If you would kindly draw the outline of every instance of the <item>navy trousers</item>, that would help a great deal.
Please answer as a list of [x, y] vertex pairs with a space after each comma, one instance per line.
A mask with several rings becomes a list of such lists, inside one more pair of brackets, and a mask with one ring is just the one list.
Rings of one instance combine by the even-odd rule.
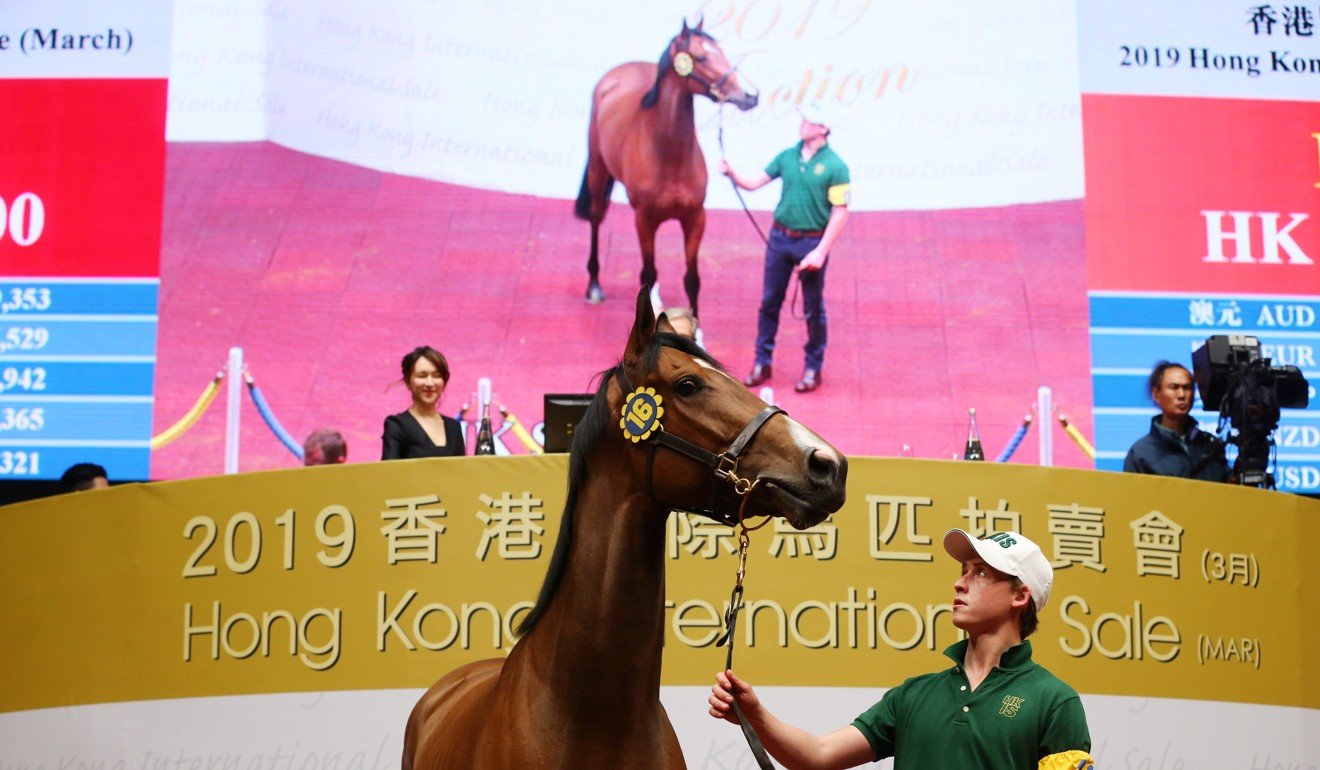
[[[781, 309], [794, 269], [820, 241], [820, 237], [790, 237], [776, 229], [771, 231], [765, 257], [763, 291], [759, 313], [755, 360], [757, 364], [767, 365], [772, 362]], [[800, 272], [803, 309], [808, 333], [804, 369], [821, 370], [827, 339], [827, 323], [823, 294], [827, 262], [818, 271], [804, 271]]]

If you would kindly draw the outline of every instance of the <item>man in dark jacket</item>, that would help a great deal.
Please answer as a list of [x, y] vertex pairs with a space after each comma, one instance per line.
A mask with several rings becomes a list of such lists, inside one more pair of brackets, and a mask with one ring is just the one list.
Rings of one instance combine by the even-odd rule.
[[1161, 414], [1152, 417], [1150, 432], [1134, 443], [1124, 460], [1124, 471], [1223, 482], [1229, 478], [1223, 443], [1213, 435], [1198, 429], [1196, 420], [1190, 414], [1193, 398], [1193, 384], [1190, 372], [1179, 364], [1161, 360], [1154, 368], [1148, 382], [1152, 400], [1161, 410]]

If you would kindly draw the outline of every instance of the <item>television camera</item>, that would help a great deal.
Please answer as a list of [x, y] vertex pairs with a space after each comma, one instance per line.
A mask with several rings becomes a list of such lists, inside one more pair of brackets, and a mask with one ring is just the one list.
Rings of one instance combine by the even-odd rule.
[[1274, 477], [1270, 469], [1274, 446], [1273, 432], [1278, 428], [1281, 408], [1307, 408], [1309, 401], [1309, 383], [1296, 366], [1272, 366], [1270, 358], [1261, 358], [1259, 339], [1248, 334], [1212, 335], [1192, 355], [1194, 376], [1204, 408], [1220, 413], [1218, 432], [1222, 440], [1237, 447], [1238, 453], [1233, 466], [1233, 478], [1242, 485], [1274, 488]]

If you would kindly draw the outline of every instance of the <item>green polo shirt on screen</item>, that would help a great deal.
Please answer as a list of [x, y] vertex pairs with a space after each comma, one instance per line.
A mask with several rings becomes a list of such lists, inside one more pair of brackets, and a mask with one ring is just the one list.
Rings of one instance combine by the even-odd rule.
[[823, 230], [828, 222], [832, 206], [848, 204], [851, 185], [848, 167], [828, 145], [823, 146], [807, 161], [801, 160], [802, 142], [776, 156], [764, 169], [771, 179], [780, 178], [783, 183], [782, 195], [774, 213], [774, 220], [785, 228], [802, 231]]
[[973, 692], [962, 666], [968, 643], [965, 639], [944, 651], [957, 664], [948, 670], [909, 679], [887, 692], [882, 700], [852, 722], [871, 745], [877, 760], [893, 756], [895, 770], [925, 770], [929, 768], [981, 770], [1090, 770], [1094, 765], [1090, 754], [1090, 736], [1080, 698], [1071, 687], [1032, 660], [1031, 642], [1025, 641], [1004, 652], [999, 663]]

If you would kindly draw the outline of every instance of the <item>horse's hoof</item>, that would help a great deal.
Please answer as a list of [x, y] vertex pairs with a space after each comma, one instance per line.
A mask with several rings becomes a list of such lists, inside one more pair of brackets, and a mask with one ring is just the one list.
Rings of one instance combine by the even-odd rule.
[[603, 293], [599, 285], [593, 283], [588, 289], [585, 296], [586, 301], [590, 304], [600, 304], [604, 299]]

